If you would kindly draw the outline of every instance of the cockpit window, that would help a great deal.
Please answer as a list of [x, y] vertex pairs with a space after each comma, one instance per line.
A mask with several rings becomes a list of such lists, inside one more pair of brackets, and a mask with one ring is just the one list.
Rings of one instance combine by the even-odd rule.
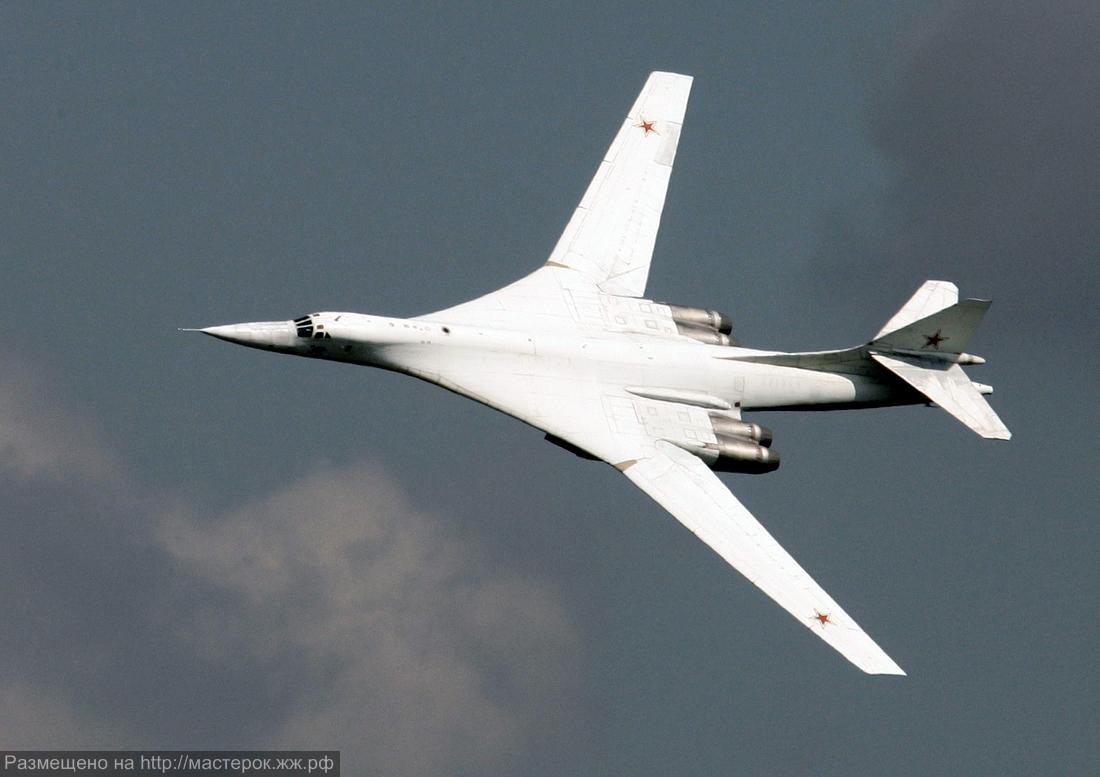
[[300, 317], [294, 320], [298, 337], [309, 339], [332, 339], [331, 335], [324, 331], [324, 324], [314, 324], [313, 316], [317, 314]]

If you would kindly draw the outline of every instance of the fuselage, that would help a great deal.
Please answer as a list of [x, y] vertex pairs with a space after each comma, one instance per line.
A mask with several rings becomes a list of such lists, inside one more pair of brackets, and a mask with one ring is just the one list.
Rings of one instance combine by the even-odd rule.
[[276, 352], [382, 368], [418, 377], [510, 413], [478, 387], [490, 378], [522, 388], [525, 379], [561, 382], [564, 391], [570, 382], [591, 380], [607, 385], [660, 387], [715, 398], [743, 410], [807, 409], [825, 410], [909, 404], [923, 401], [921, 397], [877, 369], [867, 359], [839, 359], [835, 370], [809, 369], [745, 361], [758, 356], [775, 356], [777, 352], [699, 343], [685, 337], [665, 337], [626, 332], [559, 333], [553, 331], [498, 329], [426, 318], [402, 319], [351, 313], [326, 312], [286, 322], [263, 322], [211, 328], [210, 333], [223, 339]]

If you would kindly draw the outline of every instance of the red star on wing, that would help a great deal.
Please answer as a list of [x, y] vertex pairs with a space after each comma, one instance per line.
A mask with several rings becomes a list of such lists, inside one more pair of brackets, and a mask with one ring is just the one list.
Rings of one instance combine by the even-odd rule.
[[815, 615], [810, 619], [818, 621], [822, 628], [828, 625], [835, 625], [831, 619], [830, 614], [815, 610]]
[[926, 341], [925, 348], [930, 347], [939, 348], [940, 343], [950, 338], [941, 335], [941, 330], [937, 329], [935, 333], [931, 335], [923, 335]]
[[642, 128], [647, 137], [651, 132], [659, 134], [655, 127], [655, 121], [648, 121], [643, 118], [638, 125], [634, 125], [638, 128]]

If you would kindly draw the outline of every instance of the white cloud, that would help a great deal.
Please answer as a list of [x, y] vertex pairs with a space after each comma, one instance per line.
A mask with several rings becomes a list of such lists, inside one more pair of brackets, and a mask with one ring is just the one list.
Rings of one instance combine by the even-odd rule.
[[[0, 490], [0, 513], [11, 517], [4, 531], [18, 531], [24, 554], [8, 572], [15, 585], [0, 602], [35, 601], [35, 611], [56, 613], [52, 625], [5, 643], [0, 669], [26, 674], [17, 684], [0, 685], [0, 717], [5, 747], [213, 746], [181, 735], [210, 712], [207, 699], [191, 699], [190, 687], [209, 678], [233, 678], [232, 740], [216, 746], [341, 749], [347, 773], [430, 775], [504, 770], [542, 734], [567, 723], [576, 700], [579, 641], [574, 624], [552, 584], [502, 572], [459, 527], [412, 507], [400, 486], [375, 465], [361, 463], [317, 471], [223, 514], [209, 515], [129, 481], [84, 414], [64, 408], [30, 371], [11, 369], [0, 384], [0, 479], [18, 488]], [[106, 548], [121, 544], [142, 556], [145, 564], [128, 572], [125, 602], [117, 597], [116, 569], [95, 568], [120, 557], [87, 547], [88, 538]], [[82, 558], [71, 579], [41, 577], [46, 559]], [[97, 693], [124, 686], [107, 704]], [[87, 591], [105, 582], [112, 591]], [[24, 543], [27, 530], [40, 539]], [[87, 613], [88, 601], [103, 612]], [[76, 535], [62, 527], [81, 525]]]
[[270, 670], [272, 687], [283, 682], [277, 674], [288, 669], [303, 680], [287, 693], [286, 715], [265, 740], [270, 747], [341, 747], [346, 757], [379, 773], [435, 774], [501, 766], [535, 734], [538, 720], [556, 718], [574, 683], [577, 639], [567, 612], [547, 585], [494, 572], [473, 546], [435, 518], [411, 508], [398, 486], [375, 466], [357, 465], [316, 472], [276, 494], [213, 521], [176, 516], [165, 523], [161, 536], [167, 550], [192, 573], [232, 595], [201, 616], [201, 630], [193, 636], [203, 651], [253, 661]]
[[116, 458], [99, 443], [94, 426], [86, 417], [70, 412], [58, 404], [46, 382], [24, 366], [9, 353], [2, 357], [3, 368], [0, 372], [0, 472], [7, 472], [20, 477], [49, 478], [57, 480], [92, 480], [102, 484], [117, 481], [120, 471]]
[[3, 724], [0, 734], [0, 748], [32, 750], [59, 749], [125, 749], [141, 747], [121, 726], [90, 710], [81, 711], [69, 700], [51, 693], [42, 687], [33, 687], [26, 683], [14, 681], [0, 687], [0, 720]]

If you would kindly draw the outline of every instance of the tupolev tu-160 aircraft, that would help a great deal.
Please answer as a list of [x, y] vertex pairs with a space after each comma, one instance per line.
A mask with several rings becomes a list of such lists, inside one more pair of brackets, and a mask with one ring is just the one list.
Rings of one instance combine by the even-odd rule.
[[791, 353], [742, 348], [732, 339], [730, 319], [718, 312], [654, 301], [645, 297], [651, 258], [692, 82], [688, 75], [651, 73], [547, 262], [526, 277], [478, 299], [409, 320], [338, 311], [315, 313], [292, 320], [224, 325], [199, 330], [226, 341], [276, 352], [384, 368], [420, 378], [499, 410], [545, 432], [548, 440], [582, 457], [610, 463], [789, 613], [866, 673], [900, 675], [905, 673], [769, 534], [714, 473], [767, 473], [780, 466], [769, 429], [742, 419], [742, 412], [763, 409], [823, 410], [935, 403], [982, 437], [1008, 440], [1010, 433], [983, 397], [993, 389], [970, 381], [961, 366], [985, 361], [963, 351], [990, 301], [959, 298], [954, 283], [928, 280], [868, 343], [840, 350]]

